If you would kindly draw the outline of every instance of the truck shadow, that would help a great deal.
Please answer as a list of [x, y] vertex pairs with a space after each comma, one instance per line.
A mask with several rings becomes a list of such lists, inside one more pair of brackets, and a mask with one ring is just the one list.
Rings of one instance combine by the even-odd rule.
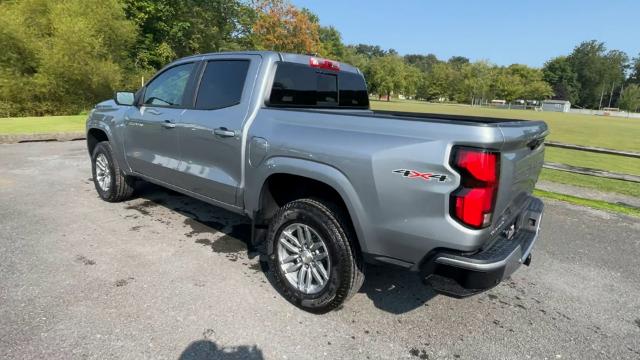
[[[191, 238], [196, 243], [224, 255], [231, 261], [236, 261], [241, 257], [253, 258], [260, 255], [260, 249], [253, 249], [248, 246], [250, 241], [251, 231], [249, 219], [201, 201], [149, 183], [143, 182], [137, 186], [136, 193], [138, 197], [147, 200], [140, 204], [126, 207], [151, 216], [150, 207], [161, 206], [185, 216], [184, 224], [189, 231], [184, 235], [187, 240]], [[360, 292], [365, 294], [373, 303], [376, 308], [394, 314], [402, 314], [424, 306], [428, 306], [428, 302], [435, 296], [435, 292], [421, 282], [417, 274], [394, 268], [372, 265], [365, 265], [366, 280]], [[267, 279], [273, 284], [273, 279], [269, 276], [267, 262], [261, 262], [259, 266], [252, 266], [254, 270], [263, 272]], [[225, 234], [213, 241], [207, 239], [204, 235], [219, 232]]]
[[360, 292], [365, 294], [373, 303], [376, 308], [394, 314], [402, 314], [424, 306], [428, 306], [428, 302], [438, 294], [430, 288], [423, 284], [417, 274], [405, 270], [382, 266], [372, 265], [366, 265], [365, 271], [366, 279]]
[[206, 339], [193, 341], [181, 354], [178, 360], [224, 360], [239, 359], [258, 360], [265, 359], [262, 352], [256, 345], [250, 346], [220, 347], [213, 341]]

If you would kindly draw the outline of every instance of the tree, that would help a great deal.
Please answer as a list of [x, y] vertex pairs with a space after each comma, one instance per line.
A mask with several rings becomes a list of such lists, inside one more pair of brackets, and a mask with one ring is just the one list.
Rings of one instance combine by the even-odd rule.
[[388, 56], [376, 57], [371, 60], [368, 69], [367, 79], [371, 92], [378, 94], [379, 96], [386, 95], [388, 101], [392, 93], [402, 93], [406, 85], [405, 70], [405, 66], [402, 58], [394, 55], [386, 55]]
[[257, 0], [254, 4], [257, 14], [257, 18], [253, 26], [253, 33], [255, 44], [259, 49], [308, 54], [313, 54], [321, 52], [321, 45], [319, 35], [319, 25], [313, 22], [305, 12], [296, 8], [285, 0]]
[[434, 100], [438, 101], [444, 98], [451, 99], [453, 94], [452, 90], [454, 77], [454, 69], [447, 63], [441, 62], [433, 65], [430, 72], [426, 74], [423, 82], [419, 88], [418, 97], [430, 100]]
[[409, 65], [404, 64], [404, 86], [402, 92], [405, 96], [414, 97], [416, 96], [418, 87], [422, 80], [423, 74], [417, 67]]
[[448, 61], [448, 63], [454, 67], [455, 69], [459, 70], [465, 65], [470, 63], [469, 59], [465, 57], [461, 56], [452, 56]]
[[35, 115], [76, 113], [91, 106], [100, 100], [111, 97], [114, 90], [124, 86], [128, 81], [127, 74], [130, 68], [129, 50], [135, 39], [136, 29], [134, 24], [126, 19], [121, 3], [116, 0], [69, 0], [62, 2], [51, 0], [26, 0], [19, 2], [0, 2], [0, 38], [3, 44], [3, 53], [0, 57], [0, 112], [9, 115]]
[[471, 102], [471, 105], [482, 104], [494, 98], [495, 94], [495, 90], [493, 87], [497, 70], [495, 66], [486, 61], [479, 61], [463, 66], [461, 72], [462, 77], [460, 89], [454, 96], [454, 99], [459, 102]]
[[573, 103], [577, 102], [579, 94], [579, 85], [577, 79], [577, 75], [573, 69], [566, 56], [561, 56], [552, 59], [546, 62], [543, 68], [543, 79], [550, 84], [554, 93], [554, 99], [567, 100]]
[[349, 47], [353, 48], [356, 53], [365, 56], [369, 58], [377, 57], [381, 57], [387, 55], [387, 52], [379, 46], [375, 45], [358, 44], [356, 45], [350, 45]]
[[624, 79], [625, 69], [628, 58], [623, 52], [615, 50], [607, 51], [605, 44], [594, 40], [580, 43], [567, 58], [568, 61], [576, 75], [580, 90], [577, 101], [580, 106], [593, 108], [597, 108], [602, 104], [605, 97], [605, 93], [616, 84], [622, 84]]
[[640, 53], [637, 57], [633, 58], [633, 60], [630, 66], [630, 75], [628, 79], [628, 82], [632, 84], [640, 84]]
[[631, 84], [625, 88], [621, 96], [619, 103], [619, 108], [632, 112], [637, 112], [640, 108], [640, 85], [636, 84]]
[[441, 62], [434, 54], [423, 55], [415, 54], [404, 55], [404, 59], [407, 64], [414, 66], [424, 73], [429, 73], [434, 65]]
[[550, 85], [546, 82], [544, 80], [542, 71], [539, 69], [520, 64], [513, 64], [506, 68], [507, 72], [519, 78], [523, 87], [520, 94], [519, 98], [525, 100], [539, 100], [548, 98], [553, 95], [553, 90]]
[[138, 67], [145, 69], [157, 69], [177, 58], [200, 53], [242, 49], [251, 46], [251, 27], [255, 19], [255, 11], [249, 6], [238, 0], [186, 0], [182, 1], [162, 0], [123, 0], [126, 16], [135, 22], [140, 32], [131, 56]]
[[335, 27], [331, 26], [327, 27], [320, 25], [320, 20], [318, 16], [305, 7], [301, 11], [308, 17], [310, 22], [318, 26], [318, 30], [320, 45], [320, 50], [319, 55], [333, 59], [341, 60], [345, 53], [345, 45], [343, 44], [341, 34]]

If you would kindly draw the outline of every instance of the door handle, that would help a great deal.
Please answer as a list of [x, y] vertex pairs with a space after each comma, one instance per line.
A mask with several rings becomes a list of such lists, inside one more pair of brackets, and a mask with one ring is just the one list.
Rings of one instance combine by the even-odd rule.
[[235, 137], [236, 135], [235, 131], [229, 130], [225, 127], [221, 127], [214, 130], [214, 134], [221, 137]]
[[163, 124], [163, 128], [164, 127], [168, 129], [172, 129], [176, 127], [176, 124], [174, 123], [170, 120], [165, 120]]

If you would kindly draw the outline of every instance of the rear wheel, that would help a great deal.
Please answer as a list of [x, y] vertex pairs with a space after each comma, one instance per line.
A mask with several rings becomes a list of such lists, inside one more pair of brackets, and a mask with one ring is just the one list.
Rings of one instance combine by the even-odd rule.
[[362, 261], [353, 243], [356, 239], [343, 211], [331, 203], [313, 199], [301, 199], [290, 202], [280, 209], [271, 222], [267, 239], [270, 243], [269, 263], [276, 286], [289, 301], [308, 311], [323, 313], [337, 308], [357, 292], [362, 285], [364, 278]]
[[111, 202], [117, 202], [129, 199], [133, 193], [135, 180], [132, 176], [125, 176], [113, 155], [113, 151], [109, 142], [104, 141], [97, 144], [92, 155], [92, 174], [95, 187], [99, 195], [103, 200]]

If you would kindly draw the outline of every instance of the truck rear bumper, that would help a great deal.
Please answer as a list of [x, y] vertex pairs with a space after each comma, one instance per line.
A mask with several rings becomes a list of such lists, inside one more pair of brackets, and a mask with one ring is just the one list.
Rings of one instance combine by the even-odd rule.
[[518, 269], [521, 264], [529, 265], [531, 261], [531, 251], [537, 239], [544, 206], [540, 199], [532, 197], [530, 203], [514, 223], [515, 233], [510, 237], [504, 232], [498, 235], [491, 245], [487, 248], [470, 255], [459, 254], [453, 251], [443, 250], [430, 255], [421, 268], [421, 273], [424, 281], [432, 286], [437, 292], [454, 297], [463, 297], [470, 296], [494, 287]]

